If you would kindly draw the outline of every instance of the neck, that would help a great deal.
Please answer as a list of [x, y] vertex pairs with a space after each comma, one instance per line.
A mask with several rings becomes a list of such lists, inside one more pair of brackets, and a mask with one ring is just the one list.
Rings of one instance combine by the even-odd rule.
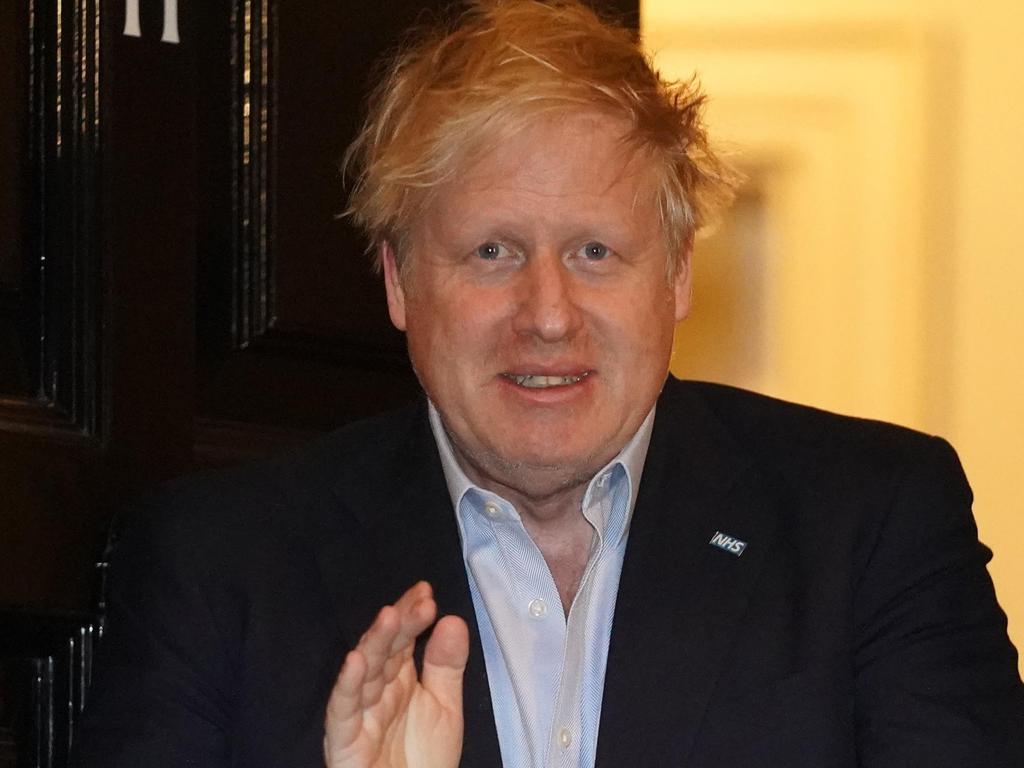
[[594, 529], [582, 514], [582, 503], [590, 478], [573, 478], [569, 483], [562, 479], [552, 483], [550, 473], [541, 472], [532, 476], [533, 483], [523, 482], [525, 473], [519, 472], [515, 478], [516, 486], [499, 480], [479, 467], [452, 442], [455, 455], [468, 478], [476, 485], [504, 497], [514, 505], [527, 532], [540, 551], [547, 564], [558, 591], [564, 612], [568, 615], [588, 562], [594, 538]]
[[531, 536], [534, 530], [556, 530], [567, 525], [575, 518], [582, 518], [582, 503], [591, 475], [568, 477], [559, 471], [516, 468], [512, 477], [505, 479], [504, 474], [486, 470], [477, 463], [472, 456], [462, 451], [455, 441], [450, 440], [455, 458], [469, 479], [477, 486], [506, 498], [515, 506]]

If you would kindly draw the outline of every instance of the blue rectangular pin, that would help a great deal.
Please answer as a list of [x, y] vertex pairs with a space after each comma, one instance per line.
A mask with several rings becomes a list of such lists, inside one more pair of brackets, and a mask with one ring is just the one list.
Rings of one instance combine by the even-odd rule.
[[737, 556], [741, 555], [747, 546], [748, 543], [718, 531], [716, 531], [709, 543], [712, 545]]

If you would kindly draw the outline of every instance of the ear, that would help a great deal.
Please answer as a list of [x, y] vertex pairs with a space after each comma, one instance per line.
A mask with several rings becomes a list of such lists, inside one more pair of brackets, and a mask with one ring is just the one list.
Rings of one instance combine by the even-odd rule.
[[383, 240], [379, 246], [379, 253], [383, 270], [390, 318], [394, 326], [402, 331], [406, 331], [406, 301], [395, 253], [391, 244]]
[[673, 280], [673, 286], [675, 305], [675, 318], [676, 323], [686, 318], [690, 309], [692, 297], [692, 269], [693, 235], [686, 239], [683, 250], [678, 263]]

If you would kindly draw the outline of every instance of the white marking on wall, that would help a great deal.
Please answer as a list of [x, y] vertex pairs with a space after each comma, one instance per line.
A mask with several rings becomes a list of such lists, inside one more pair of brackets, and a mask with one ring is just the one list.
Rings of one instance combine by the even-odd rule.
[[123, 34], [126, 36], [141, 37], [141, 31], [139, 19], [139, 0], [126, 0], [125, 24]]
[[176, 44], [180, 43], [178, 25], [177, 0], [164, 0], [164, 20], [161, 41]]
[[[161, 42], [176, 44], [180, 43], [178, 20], [178, 9], [177, 0], [163, 0], [163, 28], [161, 38]], [[141, 37], [140, 14], [139, 10], [140, 0], [126, 0], [125, 23], [123, 35], [134, 37]]]

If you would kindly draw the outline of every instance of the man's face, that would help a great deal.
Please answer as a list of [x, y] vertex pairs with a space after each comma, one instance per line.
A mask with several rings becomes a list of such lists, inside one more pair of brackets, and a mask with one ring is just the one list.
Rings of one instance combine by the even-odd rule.
[[440, 412], [455, 447], [474, 482], [499, 490], [501, 486], [538, 499], [585, 481], [622, 449], [638, 428], [657, 397], [667, 375], [674, 323], [685, 316], [689, 303], [689, 252], [669, 284], [665, 267], [669, 258], [656, 206], [651, 168], [620, 141], [625, 125], [595, 112], [543, 120], [499, 146], [441, 190], [410, 232], [407, 271], [400, 278], [390, 249], [383, 252], [390, 316], [397, 327], [406, 331], [411, 361], [427, 393]]

